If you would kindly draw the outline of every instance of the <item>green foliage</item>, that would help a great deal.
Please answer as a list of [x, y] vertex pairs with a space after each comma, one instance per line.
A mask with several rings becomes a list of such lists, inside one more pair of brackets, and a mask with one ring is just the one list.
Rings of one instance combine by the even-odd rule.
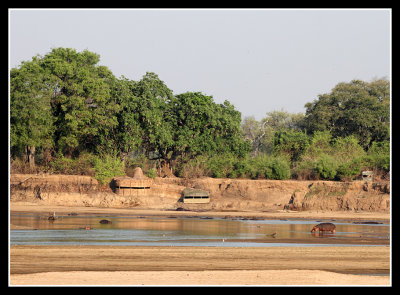
[[228, 177], [228, 175], [232, 172], [233, 166], [233, 158], [231, 155], [227, 154], [222, 155], [218, 154], [215, 155], [211, 156], [210, 156], [206, 163], [207, 170], [210, 172], [210, 176], [216, 178], [223, 178]]
[[369, 164], [368, 167], [371, 169], [375, 168], [385, 170], [383, 171], [388, 172], [390, 169], [390, 142], [386, 141], [382, 142], [374, 142], [371, 147], [368, 151], [366, 156], [365, 157], [365, 162]]
[[205, 176], [209, 176], [209, 172], [206, 167], [207, 167], [206, 163], [208, 159], [208, 155], [200, 155], [196, 157], [177, 162], [175, 166], [175, 173], [178, 177], [191, 178], [195, 178]]
[[323, 179], [333, 179], [337, 173], [337, 169], [338, 165], [336, 160], [331, 156], [326, 154], [321, 154], [318, 159], [314, 162], [313, 169], [314, 172], [317, 177]]
[[86, 150], [91, 151], [96, 151], [99, 143], [106, 140], [102, 137], [107, 135], [110, 129], [116, 126], [117, 123], [115, 115], [119, 108], [110, 97], [110, 81], [114, 79], [111, 72], [105, 66], [97, 66], [99, 59], [98, 55], [86, 50], [80, 53], [73, 49], [67, 48], [55, 48], [41, 60], [41, 65], [51, 76], [49, 83], [53, 84], [52, 106], [54, 115], [56, 119], [56, 147], [66, 155], [71, 155], [76, 151]]
[[294, 165], [293, 174], [299, 178], [304, 179], [325, 179], [329, 180], [340, 179], [351, 179], [360, 174], [363, 166], [363, 160], [365, 156], [365, 152], [359, 144], [357, 139], [352, 135], [344, 138], [338, 137], [340, 138], [333, 139], [329, 131], [325, 131], [321, 132], [315, 132], [310, 140], [310, 144], [299, 161]]
[[309, 140], [308, 136], [304, 133], [300, 131], [293, 131], [290, 130], [286, 131], [280, 131], [275, 133], [274, 144], [274, 155], [284, 155], [290, 157], [291, 162], [298, 161], [303, 154], [306, 150], [309, 145]]
[[63, 155], [69, 157], [81, 151], [96, 151], [99, 144], [107, 141], [105, 137], [111, 128], [115, 127], [117, 122], [115, 116], [119, 106], [113, 102], [110, 96], [110, 83], [114, 78], [109, 70], [103, 66], [97, 66], [99, 55], [85, 50], [79, 54], [75, 49], [65, 48], [56, 48], [43, 57], [37, 56], [30, 62], [23, 62], [21, 67], [11, 70], [11, 131], [12, 146], [30, 145], [35, 146], [44, 146], [48, 148], [54, 148], [55, 152], [61, 151]]
[[238, 178], [238, 177], [255, 179], [260, 178], [279, 180], [287, 179], [290, 178], [290, 167], [289, 162], [286, 158], [282, 157], [265, 156], [265, 155], [249, 158], [251, 157], [238, 158], [231, 154], [224, 154], [222, 155], [215, 155], [205, 159], [204, 170], [208, 176], [218, 178]]
[[75, 171], [76, 165], [76, 161], [72, 160], [74, 159], [64, 158], [62, 155], [61, 157], [54, 160], [50, 164], [53, 171], [57, 173], [68, 174], [73, 174]]
[[353, 134], [359, 141], [362, 147], [366, 149], [375, 141], [380, 141], [389, 140], [390, 134], [390, 86], [388, 81], [384, 80], [378, 80], [368, 83], [358, 80], [354, 80], [349, 83], [340, 83], [333, 88], [331, 93], [319, 95], [318, 99], [306, 104], [305, 126], [307, 130], [312, 132], [329, 130], [334, 137], [346, 137]]
[[329, 93], [319, 95], [317, 100], [306, 104], [306, 114], [291, 114], [282, 110], [268, 112], [265, 118], [258, 121], [251, 117], [241, 119], [241, 113], [228, 101], [215, 103], [213, 97], [199, 92], [187, 92], [175, 95], [155, 73], [147, 72], [138, 82], [122, 77], [118, 80], [107, 67], [99, 65], [100, 55], [86, 50], [79, 52], [70, 48], [55, 48], [43, 56], [36, 56], [10, 71], [10, 150], [15, 169], [25, 170], [24, 165], [19, 159], [24, 158], [31, 164], [36, 161], [47, 170], [58, 173], [95, 175], [101, 182], [108, 181], [111, 177], [124, 174], [124, 167], [145, 166], [149, 177], [155, 177], [155, 171], [151, 169], [157, 163], [169, 166], [177, 176], [186, 177], [208, 176], [212, 177], [284, 179], [289, 178], [343, 180], [354, 179], [365, 169], [387, 173], [390, 169], [390, 83], [385, 80], [377, 80], [369, 83], [357, 80], [336, 85]]
[[166, 118], [166, 122], [170, 122], [173, 132], [173, 143], [170, 148], [171, 158], [175, 159], [179, 156], [183, 156], [192, 158], [202, 154], [219, 153], [233, 153], [239, 156], [243, 156], [248, 153], [249, 147], [243, 139], [241, 135], [240, 127], [241, 117], [239, 112], [227, 101], [222, 104], [216, 104], [213, 100], [212, 96], [207, 96], [199, 92], [187, 92], [176, 96], [172, 103], [171, 116]]
[[94, 154], [83, 153], [76, 158], [65, 158], [62, 154], [52, 159], [49, 165], [50, 170], [54, 173], [66, 174], [89, 175], [94, 175], [93, 165], [94, 165], [96, 157]]
[[147, 172], [148, 173], [146, 173], [148, 177], [155, 179], [157, 175], [157, 173], [155, 169], [154, 168], [150, 168]]
[[288, 161], [283, 158], [276, 157], [278, 158], [274, 158], [271, 162], [271, 173], [270, 175], [266, 175], [267, 178], [272, 179], [282, 180], [287, 179], [290, 177], [290, 167]]
[[94, 162], [95, 178], [99, 181], [104, 184], [110, 181], [113, 177], [117, 176], [121, 176], [125, 175], [124, 166], [123, 162], [117, 157], [108, 155], [107, 155], [103, 157], [99, 157], [95, 158]]
[[350, 180], [361, 173], [362, 168], [364, 164], [363, 159], [361, 158], [353, 158], [355, 159], [350, 159], [350, 160], [339, 165], [338, 169], [337, 167], [337, 172], [336, 177], [342, 180]]
[[29, 62], [24, 62], [19, 69], [12, 69], [10, 73], [10, 147], [15, 154], [22, 154], [26, 146], [42, 147], [49, 150], [53, 145], [53, 137], [55, 130], [53, 123], [55, 119], [52, 114], [51, 103], [51, 96], [52, 90], [50, 85], [44, 83], [49, 78], [46, 72], [40, 65], [38, 57]]
[[288, 131], [301, 131], [303, 124], [304, 117], [303, 113], [291, 114], [282, 110], [280, 111], [273, 111], [266, 114], [268, 115], [259, 122], [252, 117], [245, 117], [241, 126], [244, 139], [248, 141], [252, 149], [252, 155], [257, 155], [260, 153], [272, 154], [274, 146], [274, 137], [277, 132]]
[[322, 154], [329, 154], [333, 152], [332, 147], [332, 143], [333, 141], [331, 133], [328, 131], [316, 131], [310, 138], [310, 144], [307, 148], [304, 154], [307, 156], [315, 157]]

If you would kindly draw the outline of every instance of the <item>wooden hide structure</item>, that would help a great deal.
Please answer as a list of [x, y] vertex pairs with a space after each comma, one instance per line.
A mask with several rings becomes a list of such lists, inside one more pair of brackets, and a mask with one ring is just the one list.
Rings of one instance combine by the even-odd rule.
[[150, 189], [152, 182], [152, 180], [144, 176], [141, 168], [139, 167], [138, 167], [134, 169], [133, 177], [114, 177], [113, 180], [115, 189], [115, 193], [119, 194], [120, 195], [136, 195], [138, 191], [139, 190], [146, 189]]
[[210, 196], [209, 192], [204, 190], [198, 189], [189, 188], [185, 188], [182, 192], [183, 200], [184, 203], [209, 203], [210, 201]]
[[362, 179], [365, 181], [372, 181], [373, 179], [373, 171], [363, 171], [362, 174]]

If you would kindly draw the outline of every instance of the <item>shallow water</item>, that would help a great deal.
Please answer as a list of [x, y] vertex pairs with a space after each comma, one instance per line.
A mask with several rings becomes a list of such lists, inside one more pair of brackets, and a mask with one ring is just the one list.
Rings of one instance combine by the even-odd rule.
[[[189, 246], [233, 246], [238, 247], [269, 246], [332, 246], [348, 246], [360, 244], [366, 245], [389, 244], [390, 228], [388, 224], [359, 224], [334, 222], [336, 226], [336, 234], [311, 234], [310, 230], [317, 222], [313, 220], [237, 220], [218, 218], [182, 217], [107, 216], [103, 215], [61, 216], [53, 221], [46, 220], [45, 216], [29, 213], [14, 213], [9, 216], [11, 224], [29, 229], [10, 230], [10, 245], [96, 245]], [[112, 224], [99, 224], [102, 219], [111, 220]], [[84, 230], [87, 225], [92, 230]]]

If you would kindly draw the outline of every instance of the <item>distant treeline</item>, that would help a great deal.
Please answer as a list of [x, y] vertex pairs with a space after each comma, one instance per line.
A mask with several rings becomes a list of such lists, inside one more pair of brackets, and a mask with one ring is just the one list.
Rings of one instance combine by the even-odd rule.
[[346, 83], [339, 83], [330, 93], [319, 95], [317, 99], [305, 105], [306, 113], [293, 114], [282, 111], [269, 112], [260, 122], [249, 116], [242, 121], [241, 114], [229, 101], [217, 105], [212, 97], [199, 92], [188, 92], [175, 95], [155, 73], [147, 72], [139, 82], [122, 77], [117, 79], [106, 66], [99, 65], [100, 55], [86, 50], [81, 52], [68, 48], [56, 48], [44, 56], [36, 56], [10, 71], [10, 136], [11, 172], [49, 172], [93, 175], [104, 182], [114, 175], [123, 175], [132, 167], [141, 166], [150, 177], [172, 174], [183, 177], [209, 176], [214, 177], [235, 177], [281, 179], [352, 179], [367, 169], [382, 175], [387, 174], [390, 168], [390, 85], [386, 79], [376, 80], [369, 83], [357, 80]]

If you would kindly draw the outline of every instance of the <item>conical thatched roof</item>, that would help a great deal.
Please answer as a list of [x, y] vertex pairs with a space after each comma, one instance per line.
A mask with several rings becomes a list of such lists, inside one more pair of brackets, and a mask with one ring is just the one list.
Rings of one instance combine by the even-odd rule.
[[135, 168], [133, 172], [133, 177], [131, 178], [135, 179], [139, 179], [140, 180], [145, 179], [142, 169], [140, 167], [136, 167], [138, 168]]

